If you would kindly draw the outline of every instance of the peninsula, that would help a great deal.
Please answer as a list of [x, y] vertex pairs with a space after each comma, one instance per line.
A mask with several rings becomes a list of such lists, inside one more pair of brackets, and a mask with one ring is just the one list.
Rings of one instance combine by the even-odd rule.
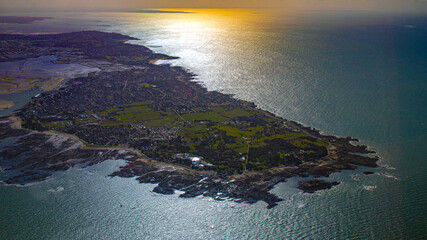
[[[172, 57], [154, 53], [146, 47], [125, 43], [133, 38], [119, 34], [93, 31], [48, 35], [0, 35], [0, 64], [19, 65], [26, 61], [42, 61], [45, 71], [31, 74], [36, 68], [13, 73], [17, 75], [23, 74], [27, 77], [2, 76], [2, 81], [7, 81], [11, 88], [21, 91], [35, 86], [46, 90], [31, 99], [29, 103], [11, 116], [0, 119], [0, 139], [12, 138], [14, 142], [0, 152], [0, 163], [16, 174], [4, 181], [8, 184], [23, 184], [48, 178], [54, 171], [65, 170], [76, 165], [94, 164], [109, 159], [125, 159], [128, 163], [110, 176], [135, 177], [140, 183], [158, 183], [153, 191], [164, 194], [171, 194], [178, 190], [182, 192], [181, 197], [208, 196], [218, 200], [231, 199], [238, 202], [254, 203], [258, 201], [265, 201], [270, 209], [282, 200], [269, 192], [276, 184], [294, 176], [326, 177], [335, 172], [343, 170], [354, 170], [358, 165], [376, 167], [377, 158], [365, 155], [372, 152], [365, 146], [351, 144], [354, 138], [343, 138], [321, 134], [316, 130], [279, 117], [256, 107], [253, 103], [236, 99], [229, 95], [207, 90], [193, 80], [194, 75], [180, 67], [153, 64], [156, 59], [172, 59]], [[338, 184], [317, 179], [300, 183], [298, 187], [307, 192], [330, 188]], [[47, 69], [65, 69], [69, 74], [54, 74]]]

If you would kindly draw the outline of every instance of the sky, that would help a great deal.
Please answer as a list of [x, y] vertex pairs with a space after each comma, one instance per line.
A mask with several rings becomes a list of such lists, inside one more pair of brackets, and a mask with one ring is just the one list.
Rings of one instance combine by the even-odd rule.
[[427, 0], [0, 0], [0, 11], [9, 11], [7, 10], [22, 11], [79, 10], [109, 10], [120, 11], [146, 9], [161, 8], [272, 8], [298, 10], [363, 10], [400, 12], [405, 11], [420, 12], [427, 13]]

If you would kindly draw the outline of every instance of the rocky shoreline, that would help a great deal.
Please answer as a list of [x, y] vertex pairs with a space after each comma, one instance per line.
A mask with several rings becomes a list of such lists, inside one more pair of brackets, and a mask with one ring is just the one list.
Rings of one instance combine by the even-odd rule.
[[[136, 178], [140, 183], [151, 183], [158, 184], [152, 191], [161, 194], [172, 194], [177, 190], [184, 192], [179, 197], [186, 198], [200, 196], [211, 197], [216, 200], [230, 200], [252, 204], [261, 201], [267, 202], [267, 208], [274, 208], [282, 199], [269, 192], [275, 185], [292, 177], [306, 177], [310, 176], [321, 177], [326, 177], [333, 173], [342, 170], [353, 170], [355, 166], [346, 164], [342, 165], [322, 166], [311, 165], [291, 168], [287, 167], [267, 170], [258, 172], [251, 172], [240, 175], [220, 176], [213, 172], [202, 172], [191, 169], [185, 166], [162, 163], [148, 160], [129, 151], [123, 150], [103, 150], [85, 148], [83, 143], [60, 134], [50, 134], [23, 129], [15, 129], [11, 127], [12, 122], [9, 118], [5, 117], [0, 120], [0, 139], [15, 138], [15, 144], [3, 148], [0, 154], [0, 158], [10, 166], [4, 170], [18, 170], [19, 174], [4, 181], [7, 184], [25, 184], [44, 180], [57, 171], [63, 171], [76, 166], [83, 167], [92, 165], [110, 159], [125, 159], [128, 163], [109, 176], [114, 177]], [[297, 187], [304, 192], [311, 193], [321, 190], [328, 189], [340, 183], [336, 182], [328, 182], [321, 180], [300, 181]]]
[[[204, 196], [220, 200], [230, 199], [237, 202], [253, 203], [264, 200], [270, 209], [283, 199], [269, 192], [275, 185], [292, 177], [327, 177], [333, 173], [345, 170], [355, 170], [357, 166], [376, 167], [378, 158], [365, 155], [373, 152], [365, 146], [350, 144], [358, 139], [323, 135], [319, 131], [292, 121], [288, 121], [265, 111], [256, 108], [254, 104], [234, 99], [227, 95], [207, 91], [191, 80], [191, 74], [180, 68], [167, 66], [152, 66], [154, 59], [171, 57], [154, 53], [143, 47], [123, 43], [127, 36], [97, 32], [83, 32], [59, 35], [57, 44], [55, 35], [47, 36], [49, 41], [39, 45], [54, 43], [50, 51], [62, 52], [61, 62], [73, 60], [77, 56], [64, 54], [62, 48], [79, 53], [79, 62], [83, 58], [107, 59], [119, 69], [117, 73], [102, 72], [70, 81], [67, 87], [42, 94], [16, 113], [19, 117], [5, 117], [0, 119], [0, 140], [13, 138], [13, 142], [0, 150], [0, 164], [10, 171], [17, 171], [16, 175], [3, 181], [8, 184], [24, 184], [47, 179], [54, 171], [63, 171], [75, 166], [83, 167], [111, 159], [124, 159], [128, 163], [109, 176], [134, 177], [141, 183], [157, 183], [153, 191], [160, 194], [171, 194], [177, 191], [184, 192], [179, 196], [184, 198]], [[308, 193], [331, 188], [339, 183], [320, 180], [311, 180], [298, 183], [298, 188]], [[183, 154], [189, 151], [198, 153], [207, 160], [203, 163], [181, 160], [175, 153]], [[1, 35], [0, 39], [22, 39], [23, 45], [32, 39], [16, 35]], [[216, 147], [209, 153], [206, 143], [213, 137], [221, 137], [217, 142], [208, 143]], [[217, 155], [234, 161], [229, 162], [213, 158], [218, 151], [223, 151], [225, 155]], [[96, 51], [86, 45], [95, 41], [102, 46]], [[206, 134], [211, 134], [197, 146], [190, 142], [203, 138]], [[75, 40], [70, 47], [68, 40], [84, 39], [84, 48]], [[103, 101], [90, 92], [85, 93], [89, 88], [103, 96]], [[226, 147], [234, 145], [248, 147], [237, 150]], [[146, 100], [150, 103], [132, 103]], [[32, 52], [32, 56], [45, 54]], [[21, 119], [24, 129], [19, 128]], [[199, 129], [195, 133], [188, 129]], [[112, 135], [101, 135], [110, 131]], [[118, 99], [111, 99], [112, 93]], [[244, 155], [237, 151], [247, 151]], [[135, 120], [134, 115], [141, 118]], [[160, 116], [164, 119], [155, 119]]]

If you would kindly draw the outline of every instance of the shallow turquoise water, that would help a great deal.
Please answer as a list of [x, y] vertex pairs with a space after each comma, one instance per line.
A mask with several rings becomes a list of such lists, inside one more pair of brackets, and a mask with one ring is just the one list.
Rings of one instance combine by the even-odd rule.
[[[51, 180], [23, 188], [0, 186], [0, 239], [36, 238], [57, 239], [114, 238], [177, 239], [422, 239], [427, 237], [427, 125], [427, 75], [426, 58], [427, 32], [425, 16], [407, 16], [354, 13], [350, 16], [341, 14], [284, 16], [272, 15], [267, 18], [255, 18], [259, 12], [252, 12], [244, 24], [231, 14], [224, 14], [214, 18], [205, 12], [188, 15], [176, 14], [121, 14], [101, 13], [80, 15], [76, 25], [69, 24], [61, 30], [98, 29], [123, 33], [142, 39], [133, 43], [151, 46], [152, 50], [181, 58], [170, 63], [187, 68], [198, 75], [197, 80], [209, 89], [234, 94], [239, 98], [255, 102], [259, 106], [287, 119], [298, 121], [331, 134], [356, 137], [379, 153], [382, 158], [376, 175], [366, 176], [360, 173], [365, 169], [335, 174], [330, 178], [343, 181], [338, 187], [313, 195], [303, 194], [294, 188], [297, 178], [276, 187], [273, 192], [284, 198], [283, 203], [269, 211], [262, 202], [252, 205], [213, 201], [209, 198], [179, 199], [177, 195], [165, 196], [150, 192], [154, 185], [138, 184], [134, 179], [112, 178], [105, 177], [123, 162], [110, 161], [85, 169], [74, 169], [58, 174]], [[45, 31], [59, 31], [56, 24], [39, 22], [39, 27]], [[226, 27], [218, 23], [226, 21]]]

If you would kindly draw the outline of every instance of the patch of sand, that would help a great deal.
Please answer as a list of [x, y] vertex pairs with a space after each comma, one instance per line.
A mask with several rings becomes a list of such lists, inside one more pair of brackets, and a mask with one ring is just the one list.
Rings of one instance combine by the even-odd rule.
[[0, 110], [8, 109], [14, 106], [14, 103], [12, 101], [8, 101], [6, 100], [0, 99]]

